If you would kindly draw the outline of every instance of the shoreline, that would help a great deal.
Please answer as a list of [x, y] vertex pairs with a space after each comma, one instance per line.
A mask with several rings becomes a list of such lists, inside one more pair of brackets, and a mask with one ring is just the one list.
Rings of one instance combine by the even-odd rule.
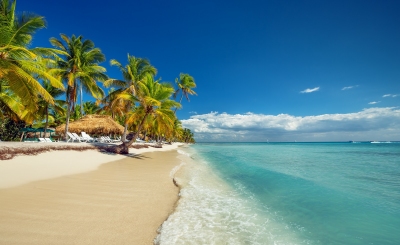
[[28, 242], [32, 244], [54, 243], [77, 244], [109, 243], [116, 244], [153, 244], [155, 239], [162, 224], [174, 211], [178, 201], [180, 188], [174, 183], [172, 175], [178, 172], [181, 162], [178, 158], [179, 154], [177, 150], [180, 144], [174, 144], [156, 148], [129, 149], [133, 152], [128, 156], [102, 153], [94, 150], [80, 151], [52, 151], [33, 156], [18, 156], [10, 160], [0, 161], [0, 196], [2, 200], [2, 208], [0, 212], [0, 243], [13, 244], [19, 244]]

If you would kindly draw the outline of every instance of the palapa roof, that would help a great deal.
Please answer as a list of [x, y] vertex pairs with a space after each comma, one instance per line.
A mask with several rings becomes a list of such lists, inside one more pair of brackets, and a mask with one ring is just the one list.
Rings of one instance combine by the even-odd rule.
[[[90, 134], [101, 134], [105, 135], [112, 134], [122, 134], [125, 128], [119, 124], [112, 119], [111, 116], [105, 115], [87, 115], [76, 121], [70, 122], [69, 125], [68, 132], [80, 134], [82, 131]], [[65, 134], [65, 123], [56, 128], [56, 131], [59, 135], [60, 133]]]

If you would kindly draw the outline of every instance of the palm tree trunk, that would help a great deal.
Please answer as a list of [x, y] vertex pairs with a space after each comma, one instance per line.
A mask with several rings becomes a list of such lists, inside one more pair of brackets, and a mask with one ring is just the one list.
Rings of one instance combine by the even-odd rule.
[[[70, 100], [68, 92], [67, 93], [66, 97], [67, 107], [66, 121], [65, 132], [65, 141], [68, 141], [68, 133], [67, 135], [69, 125], [70, 113]], [[69, 88], [66, 90], [69, 91]]]
[[[181, 95], [180, 102], [179, 101], [180, 105], [183, 97], [183, 91]], [[175, 114], [176, 114], [177, 108], [175, 108], [174, 113]]]
[[124, 131], [121, 139], [123, 143], [124, 142], [126, 141], [126, 139], [128, 125], [126, 122], [124, 126]]
[[[70, 111], [68, 107], [67, 112], [66, 119], [65, 134], [65, 140], [68, 141], [68, 135], [67, 135], [69, 124], [70, 115]], [[69, 108], [69, 104], [68, 102], [68, 106]]]
[[48, 125], [48, 114], [49, 116], [48, 110], [48, 106], [46, 106], [46, 120], [44, 130], [44, 134], [46, 137], [46, 133]]
[[82, 80], [80, 83], [80, 104], [81, 114], [81, 118], [83, 115], [83, 101], [82, 86]]
[[129, 146], [133, 144], [138, 136], [146, 119], [149, 114], [147, 111], [139, 125], [137, 130], [134, 135], [132, 139], [128, 142], [123, 141], [121, 145], [118, 145], [112, 148], [112, 151], [119, 154], [129, 154]]

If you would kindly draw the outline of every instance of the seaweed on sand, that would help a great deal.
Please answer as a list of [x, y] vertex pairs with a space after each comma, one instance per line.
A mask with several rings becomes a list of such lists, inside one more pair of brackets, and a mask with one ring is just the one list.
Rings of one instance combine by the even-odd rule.
[[[65, 145], [50, 144], [46, 145], [40, 145], [32, 147], [26, 146], [13, 147], [5, 146], [0, 147], [0, 160], [9, 160], [13, 158], [18, 155], [38, 155], [38, 154], [50, 151], [70, 150], [79, 151], [92, 150], [96, 150], [108, 152], [112, 152], [111, 149], [112, 146], [106, 145]], [[131, 148], [139, 149], [142, 148], [147, 148], [150, 146], [145, 144], [139, 145], [132, 145]], [[154, 147], [156, 146], [151, 146]]]

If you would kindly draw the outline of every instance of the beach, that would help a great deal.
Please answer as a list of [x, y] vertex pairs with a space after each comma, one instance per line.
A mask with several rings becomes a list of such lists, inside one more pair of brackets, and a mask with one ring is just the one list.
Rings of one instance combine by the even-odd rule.
[[170, 172], [180, 164], [177, 151], [178, 144], [166, 145], [161, 148], [130, 149], [130, 156], [108, 154], [94, 150], [78, 151], [52, 151], [33, 156], [17, 156], [10, 160], [0, 161], [0, 244], [153, 244], [153, 240], [157, 235], [157, 230], [173, 211], [178, 198], [179, 188], [174, 185]]

